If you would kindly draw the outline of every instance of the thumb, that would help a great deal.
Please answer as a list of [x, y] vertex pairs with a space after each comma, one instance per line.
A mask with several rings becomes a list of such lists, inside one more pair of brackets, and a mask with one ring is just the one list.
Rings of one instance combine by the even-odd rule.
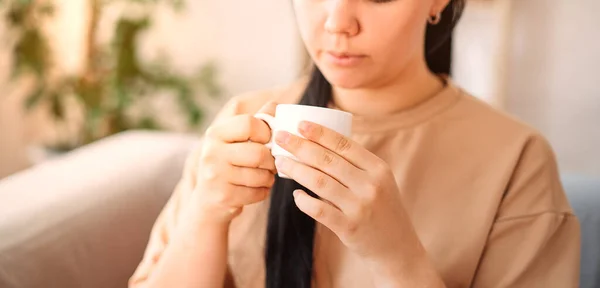
[[258, 114], [262, 114], [269, 115], [272, 117], [275, 117], [275, 115], [277, 104], [275, 101], [270, 101], [265, 104], [262, 107], [255, 115], [257, 115], [255, 116], [263, 121], [264, 121], [265, 125], [268, 125], [269, 129], [271, 132], [270, 139], [267, 144], [267, 148], [271, 149], [272, 145], [272, 136], [273, 138], [272, 131], [273, 127], [271, 126], [275, 123], [272, 123], [272, 118], [271, 120], [267, 119], [270, 117], [259, 117]]
[[276, 107], [278, 104], [278, 103], [274, 101], [270, 101], [265, 104], [262, 107], [257, 113], [262, 113], [267, 114], [273, 116], [275, 116]]

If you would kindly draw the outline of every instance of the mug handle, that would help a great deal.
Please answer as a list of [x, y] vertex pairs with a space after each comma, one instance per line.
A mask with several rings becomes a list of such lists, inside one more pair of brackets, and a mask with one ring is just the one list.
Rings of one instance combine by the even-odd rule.
[[[256, 118], [262, 120], [269, 126], [272, 132], [274, 131], [275, 126], [276, 122], [276, 118], [268, 114], [264, 113], [258, 113], [253, 116]], [[264, 145], [269, 149], [272, 149], [273, 143], [273, 137], [272, 136], [268, 143]]]

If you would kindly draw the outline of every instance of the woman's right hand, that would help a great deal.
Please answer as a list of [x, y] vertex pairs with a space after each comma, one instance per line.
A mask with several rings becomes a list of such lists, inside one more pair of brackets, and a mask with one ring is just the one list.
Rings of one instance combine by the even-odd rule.
[[[155, 246], [148, 254], [151, 258], [147, 259], [152, 265], [144, 266], [141, 279], [134, 281], [144, 287], [228, 287], [225, 281], [227, 273], [229, 224], [241, 211], [244, 206], [261, 201], [267, 198], [274, 181], [275, 166], [273, 157], [264, 144], [269, 142], [271, 135], [270, 127], [264, 122], [250, 115], [227, 117], [234, 107], [225, 111], [207, 131], [200, 149], [195, 151], [185, 170], [184, 179], [180, 183], [179, 198], [173, 198], [177, 202], [169, 202], [170, 208], [166, 211], [178, 214], [162, 214], [162, 230], [154, 230], [151, 240]], [[259, 112], [272, 115], [275, 109], [275, 104], [267, 104]], [[166, 230], [171, 228], [175, 222], [175, 230]], [[158, 248], [161, 254], [155, 254]]]
[[[271, 138], [271, 129], [265, 122], [250, 115], [239, 115], [217, 122], [206, 131], [198, 166], [196, 185], [192, 198], [193, 203], [188, 203], [193, 212], [202, 223], [221, 224], [227, 224], [233, 219], [240, 214], [244, 206], [262, 201], [266, 199], [273, 184], [276, 171], [274, 159], [269, 150], [265, 145]], [[273, 115], [276, 105], [268, 102], [259, 112]]]

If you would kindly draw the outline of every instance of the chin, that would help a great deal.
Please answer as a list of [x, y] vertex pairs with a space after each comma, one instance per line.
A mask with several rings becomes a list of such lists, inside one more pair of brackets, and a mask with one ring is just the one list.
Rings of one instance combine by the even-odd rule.
[[320, 71], [321, 71], [330, 84], [336, 87], [346, 89], [356, 89], [368, 86], [369, 81], [368, 76], [370, 74], [363, 69], [357, 68], [353, 68], [351, 69], [347, 68], [327, 67], [319, 66]]

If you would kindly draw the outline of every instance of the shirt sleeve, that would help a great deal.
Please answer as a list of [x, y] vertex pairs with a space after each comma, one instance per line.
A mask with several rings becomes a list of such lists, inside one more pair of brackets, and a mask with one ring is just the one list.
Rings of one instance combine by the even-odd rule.
[[[146, 249], [142, 260], [129, 280], [129, 288], [136, 288], [141, 287], [151, 275], [160, 260], [164, 250], [169, 244], [176, 227], [178, 217], [181, 213], [184, 205], [191, 195], [196, 185], [195, 181], [198, 168], [198, 159], [200, 158], [202, 142], [189, 154], [185, 162], [183, 174], [176, 187], [172, 195], [154, 223]], [[241, 113], [243, 109], [242, 104], [238, 96], [229, 101], [217, 115], [213, 121], [216, 122]]]
[[141, 287], [152, 273], [160, 259], [163, 252], [169, 243], [177, 222], [177, 218], [181, 211], [183, 203], [186, 203], [185, 199], [190, 196], [195, 185], [194, 176], [196, 172], [197, 160], [201, 150], [198, 146], [187, 158], [183, 174], [174, 191], [171, 197], [159, 215], [152, 228], [148, 244], [143, 257], [135, 272], [129, 280], [129, 287], [133, 288]]
[[561, 184], [555, 158], [549, 144], [539, 135], [527, 141], [502, 201], [494, 224], [490, 232], [486, 246], [473, 282], [473, 287], [479, 288], [500, 287], [566, 287], [578, 287], [580, 259], [580, 229], [578, 220], [573, 213]]

